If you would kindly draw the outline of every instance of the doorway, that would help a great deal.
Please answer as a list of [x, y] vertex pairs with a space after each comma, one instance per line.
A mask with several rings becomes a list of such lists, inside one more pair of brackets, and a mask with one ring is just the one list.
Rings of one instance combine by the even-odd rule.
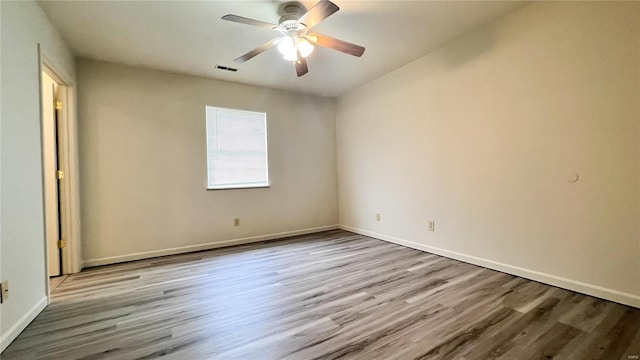
[[62, 208], [61, 183], [65, 177], [61, 165], [61, 158], [62, 150], [60, 144], [63, 143], [61, 136], [61, 130], [60, 111], [63, 106], [59, 96], [62, 84], [55, 79], [55, 74], [49, 69], [45, 67], [42, 72], [42, 130], [44, 186], [45, 233], [47, 252], [47, 270], [49, 278], [63, 275], [63, 262], [62, 249], [66, 246], [63, 234]]
[[76, 88], [73, 82], [73, 77], [64, 71], [59, 72], [55, 62], [50, 61], [37, 45], [40, 62], [38, 72], [40, 83], [40, 97], [42, 161], [42, 186], [44, 238], [43, 256], [46, 293], [50, 295], [50, 280], [59, 281], [69, 274], [80, 272], [82, 268], [80, 240], [80, 203], [78, 155], [78, 141], [76, 109]]

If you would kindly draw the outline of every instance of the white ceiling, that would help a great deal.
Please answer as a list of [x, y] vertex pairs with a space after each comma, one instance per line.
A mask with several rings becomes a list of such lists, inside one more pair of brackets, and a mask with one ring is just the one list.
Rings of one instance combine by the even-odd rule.
[[[332, 97], [353, 89], [416, 59], [464, 33], [524, 6], [528, 2], [516, 1], [360, 1], [333, 0], [341, 9], [313, 29], [313, 31], [361, 45], [367, 48], [364, 55], [359, 58], [318, 46], [308, 58], [309, 73], [297, 79], [292, 62], [283, 61], [275, 47], [243, 64], [233, 63], [235, 58], [275, 37], [276, 31], [220, 20], [224, 14], [234, 14], [277, 24], [279, 17], [278, 10], [285, 1], [271, 0], [267, 1], [39, 1], [40, 5], [76, 55], [88, 58], [250, 84]], [[216, 64], [238, 68], [236, 74], [215, 69]], [[308, 10], [317, 1], [302, 1]]]

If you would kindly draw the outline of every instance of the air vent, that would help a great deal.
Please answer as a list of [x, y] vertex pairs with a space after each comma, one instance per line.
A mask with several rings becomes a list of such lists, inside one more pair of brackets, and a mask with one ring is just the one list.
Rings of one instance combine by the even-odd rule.
[[238, 69], [225, 66], [220, 65], [216, 65], [215, 68], [221, 70], [229, 71], [233, 72], [236, 72]]

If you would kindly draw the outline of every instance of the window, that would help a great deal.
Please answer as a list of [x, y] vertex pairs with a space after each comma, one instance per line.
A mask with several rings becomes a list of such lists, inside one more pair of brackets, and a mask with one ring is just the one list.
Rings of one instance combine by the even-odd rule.
[[228, 109], [206, 106], [207, 147], [208, 189], [218, 189], [264, 187], [269, 186], [268, 175], [266, 120], [266, 113]]

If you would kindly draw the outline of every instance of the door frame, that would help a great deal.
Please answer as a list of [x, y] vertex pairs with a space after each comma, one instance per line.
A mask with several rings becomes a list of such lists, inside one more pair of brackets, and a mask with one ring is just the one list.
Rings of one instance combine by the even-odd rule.
[[[78, 151], [78, 140], [76, 106], [76, 87], [70, 75], [63, 72], [41, 51], [40, 44], [38, 44], [39, 65], [38, 72], [40, 99], [41, 143], [42, 146], [42, 124], [43, 119], [42, 98], [42, 72], [44, 71], [55, 80], [58, 85], [58, 100], [63, 102], [62, 110], [58, 111], [58, 168], [64, 172], [64, 178], [59, 184], [60, 188], [58, 201], [60, 202], [60, 226], [63, 237], [67, 242], [67, 246], [61, 250], [62, 270], [62, 275], [76, 273], [82, 269], [80, 239], [80, 205]], [[44, 239], [45, 245], [44, 259], [47, 294], [49, 293], [48, 260], [45, 235]], [[43, 174], [43, 186], [44, 184], [44, 158], [42, 162]], [[44, 211], [44, 185], [42, 195]]]
[[[62, 182], [64, 179], [58, 179], [57, 173], [62, 167], [58, 165], [61, 152], [57, 144], [63, 135], [58, 136], [59, 128], [58, 113], [55, 106], [59, 98], [57, 94], [60, 87], [60, 81], [53, 79], [52, 71], [45, 67], [41, 74], [43, 85], [42, 89], [43, 97], [41, 106], [43, 110], [42, 133], [42, 150], [44, 159], [43, 164], [44, 189], [45, 223], [45, 241], [47, 245], [48, 273], [49, 278], [63, 275], [62, 266], [62, 250], [58, 245], [59, 239], [65, 239], [62, 230], [62, 205], [63, 199], [60, 199]], [[51, 226], [55, 225], [55, 229]]]

